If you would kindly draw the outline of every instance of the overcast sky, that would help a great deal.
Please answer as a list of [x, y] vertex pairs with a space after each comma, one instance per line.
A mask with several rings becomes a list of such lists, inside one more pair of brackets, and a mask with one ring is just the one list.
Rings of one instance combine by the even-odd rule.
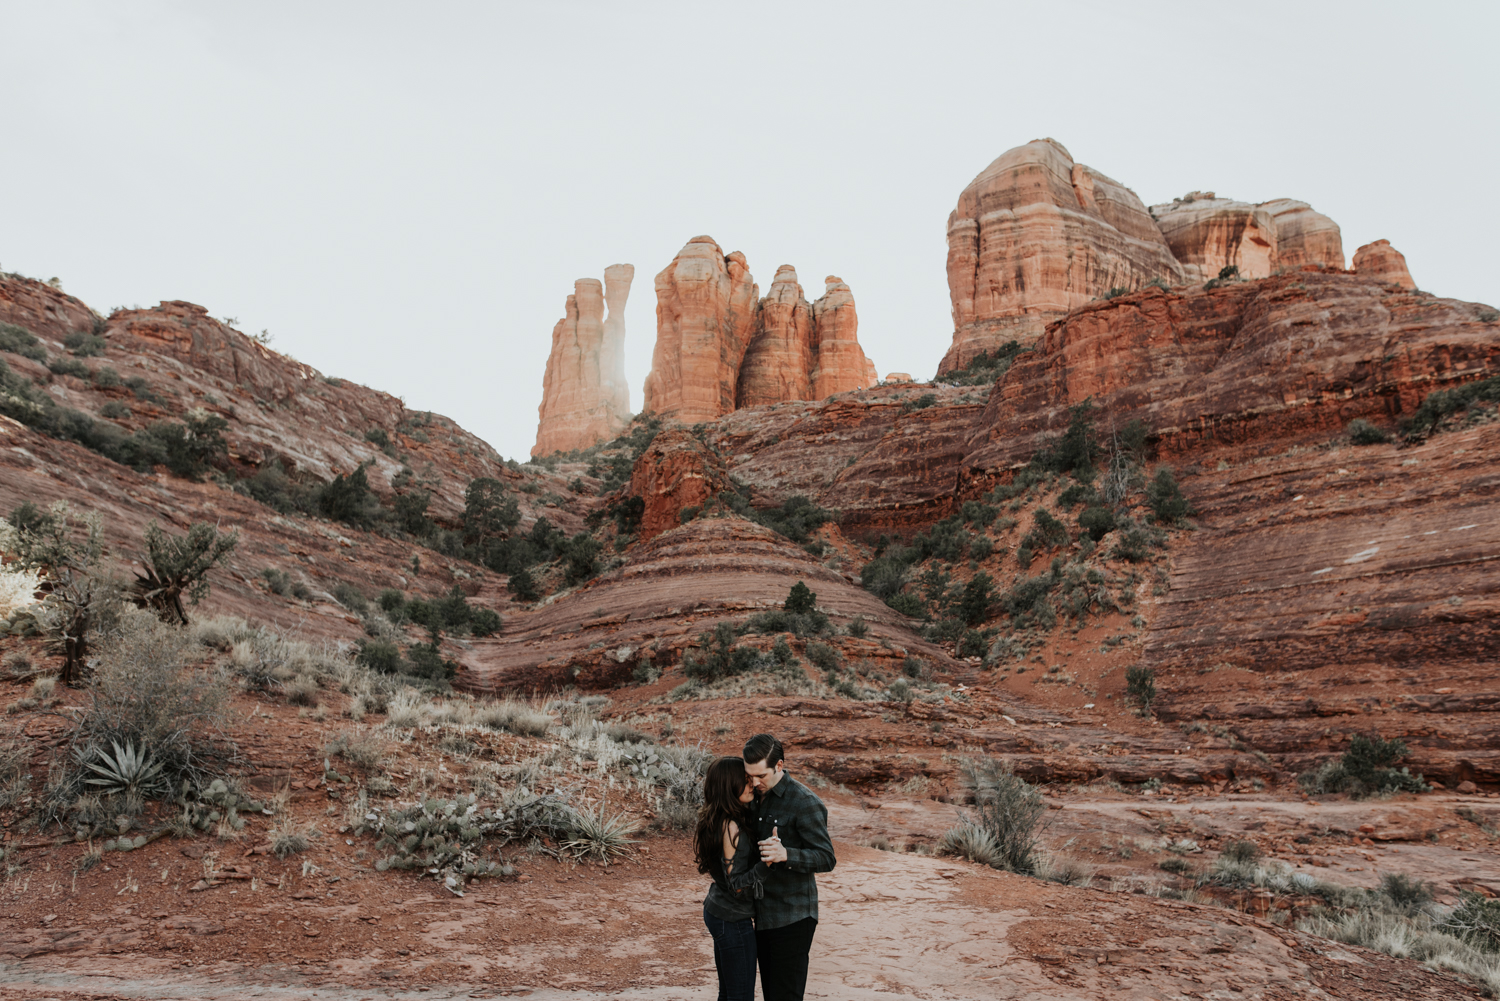
[[1346, 252], [1382, 236], [1402, 251], [1419, 286], [1445, 296], [1500, 303], [1500, 269], [1490, 242], [1500, 227], [1494, 184], [1500, 146], [1499, 4], [815, 3], [201, 3], [0, 1], [0, 73], [7, 111], [0, 165], [0, 268], [60, 281], [96, 309], [186, 298], [252, 332], [269, 329], [275, 347], [325, 371], [403, 396], [408, 406], [446, 413], [511, 457], [528, 455], [551, 333], [574, 281], [622, 261], [638, 269], [627, 314], [627, 369], [637, 410], [655, 336], [653, 276], [697, 233], [744, 252], [764, 295], [779, 264], [794, 264], [810, 300], [830, 273], [850, 283], [859, 309], [860, 339], [880, 370], [932, 374], [952, 334], [944, 267], [946, 218], [965, 185], [1003, 150], [1046, 135], [1062, 141], [1077, 159], [1132, 187], [1149, 205], [1200, 188], [1243, 200], [1302, 198], [1340, 223]]

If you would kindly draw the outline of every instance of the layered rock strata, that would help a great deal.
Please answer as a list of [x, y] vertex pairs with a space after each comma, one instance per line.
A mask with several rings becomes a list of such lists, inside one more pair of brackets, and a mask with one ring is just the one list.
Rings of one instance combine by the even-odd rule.
[[1352, 269], [1362, 277], [1369, 277], [1380, 281], [1394, 283], [1407, 290], [1414, 290], [1416, 286], [1408, 270], [1405, 257], [1384, 238], [1359, 247], [1354, 256]]
[[1307, 203], [1285, 198], [1253, 204], [1217, 197], [1214, 192], [1192, 192], [1183, 198], [1151, 207], [1151, 212], [1189, 282], [1204, 282], [1216, 278], [1225, 267], [1237, 267], [1239, 278], [1258, 279], [1284, 269], [1309, 265], [1344, 268], [1340, 228], [1330, 219], [1312, 209]]
[[1057, 141], [1043, 138], [1011, 150], [992, 162], [963, 192], [948, 222], [948, 275], [955, 331], [952, 345], [939, 366], [940, 374], [965, 366], [975, 355], [1014, 339], [1029, 343], [1039, 337], [1047, 322], [1117, 287], [1136, 288], [1155, 280], [1179, 283], [1182, 271], [1143, 203], [1129, 188], [1074, 160]]
[[825, 278], [825, 295], [809, 304], [792, 265], [781, 265], [766, 297], [761, 300], [742, 253], [725, 254], [709, 236], [694, 238], [656, 279], [658, 331], [652, 371], [646, 381], [645, 410], [685, 423], [707, 421], [741, 408], [799, 400], [818, 399], [849, 390], [868, 387], [876, 381], [875, 368], [857, 342], [858, 319], [851, 290], [839, 277]]
[[629, 393], [624, 371], [623, 344], [625, 335], [624, 310], [635, 271], [631, 264], [616, 264], [606, 269], [604, 282], [588, 278], [576, 280], [574, 294], [567, 297], [564, 317], [554, 326], [551, 351], [547, 362], [536, 442], [531, 451], [533, 457], [582, 448], [616, 437], [630, 420]]

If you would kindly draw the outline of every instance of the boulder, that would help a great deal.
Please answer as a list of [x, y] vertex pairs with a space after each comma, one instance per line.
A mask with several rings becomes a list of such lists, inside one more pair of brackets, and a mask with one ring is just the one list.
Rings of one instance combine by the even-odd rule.
[[710, 236], [697, 236], [691, 240], [655, 279], [657, 299], [657, 336], [651, 372], [646, 381], [644, 410], [688, 424], [709, 420], [736, 409], [739, 370], [758, 324], [758, 291], [741, 252], [726, 255]]
[[627, 264], [606, 268], [604, 283], [590, 278], [576, 280], [574, 294], [567, 297], [564, 316], [555, 326], [545, 376], [536, 442], [532, 450], [533, 457], [586, 447], [615, 437], [627, 425], [630, 415], [628, 388], [623, 369], [624, 310], [635, 268]]
[[1153, 281], [1180, 282], [1183, 274], [1151, 216], [1134, 192], [1092, 168], [1074, 162], [1067, 149], [1053, 139], [1041, 139], [1013, 149], [996, 159], [963, 191], [949, 219], [947, 267], [954, 325], [953, 343], [939, 366], [939, 374], [963, 367], [976, 355], [1015, 339], [1028, 344], [1037, 340], [1048, 322], [1116, 287], [1135, 289]]
[[1409, 273], [1404, 256], [1384, 238], [1359, 247], [1353, 258], [1353, 270], [1362, 277], [1368, 277], [1384, 282], [1395, 283], [1408, 290], [1414, 290], [1416, 286]]

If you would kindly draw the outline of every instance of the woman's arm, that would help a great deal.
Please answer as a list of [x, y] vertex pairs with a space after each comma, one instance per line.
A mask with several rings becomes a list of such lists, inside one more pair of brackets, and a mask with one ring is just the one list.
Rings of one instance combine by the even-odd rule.
[[[740, 835], [738, 828], [731, 822], [730, 826], [735, 828], [736, 842], [733, 852], [733, 860], [726, 870], [726, 880], [731, 891], [737, 894], [748, 892], [753, 899], [760, 899], [763, 894], [763, 882], [769, 875], [770, 871], [767, 865], [759, 860], [759, 848], [754, 838]], [[730, 841], [726, 834], [726, 845]]]

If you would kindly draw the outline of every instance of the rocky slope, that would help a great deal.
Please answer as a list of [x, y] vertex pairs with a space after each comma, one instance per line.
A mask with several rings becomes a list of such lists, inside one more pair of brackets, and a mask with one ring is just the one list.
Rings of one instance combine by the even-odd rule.
[[624, 372], [623, 346], [625, 335], [624, 311], [635, 272], [633, 265], [615, 264], [606, 269], [603, 285], [595, 278], [575, 281], [575, 293], [566, 299], [565, 316], [555, 326], [546, 369], [536, 442], [530, 454], [537, 456], [587, 447], [616, 437], [630, 420], [629, 389]]

